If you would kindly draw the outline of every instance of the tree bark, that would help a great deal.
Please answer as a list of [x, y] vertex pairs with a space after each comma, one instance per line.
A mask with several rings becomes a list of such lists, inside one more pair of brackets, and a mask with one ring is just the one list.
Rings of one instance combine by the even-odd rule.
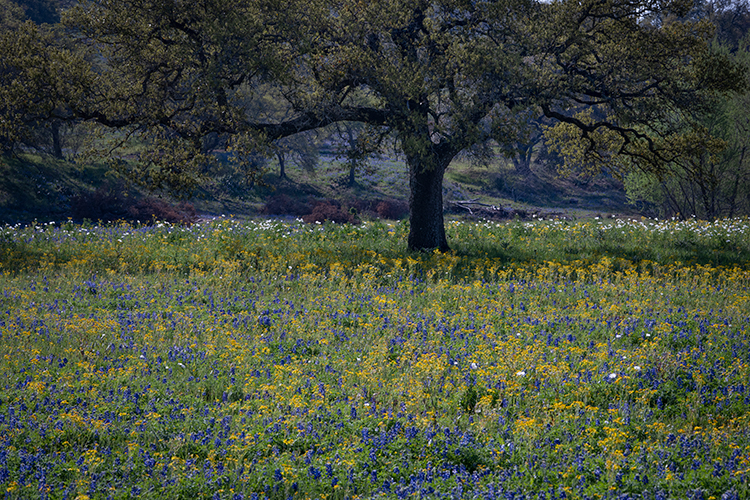
[[527, 179], [533, 176], [533, 173], [530, 167], [530, 161], [524, 154], [520, 154], [512, 159], [515, 171], [525, 179]]
[[53, 147], [53, 156], [57, 159], [63, 159], [62, 144], [60, 134], [60, 122], [54, 121], [51, 126], [51, 132]]
[[349, 165], [348, 182], [348, 186], [350, 187], [354, 187], [356, 183], [355, 175], [356, 165], [356, 161], [352, 160], [351, 159]]
[[407, 155], [407, 163], [409, 167], [410, 181], [410, 232], [408, 238], [408, 249], [415, 251], [420, 251], [437, 249], [443, 252], [450, 250], [446, 237], [444, 224], [442, 183], [445, 171], [453, 156], [445, 152], [441, 154], [415, 155]]
[[279, 151], [278, 153], [277, 151], [277, 157], [279, 164], [279, 178], [281, 179], [285, 179], [286, 177], [285, 166], [285, 158], [283, 153]]
[[355, 174], [357, 163], [357, 159], [351, 154], [354, 147], [355, 149], [355, 140], [353, 130], [350, 124], [344, 124], [347, 135], [348, 147], [350, 151], [348, 179], [348, 187], [355, 187]]
[[531, 163], [532, 155], [534, 144], [525, 144], [519, 146], [518, 150], [512, 160], [516, 172], [526, 179], [533, 177], [533, 172], [530, 167]]

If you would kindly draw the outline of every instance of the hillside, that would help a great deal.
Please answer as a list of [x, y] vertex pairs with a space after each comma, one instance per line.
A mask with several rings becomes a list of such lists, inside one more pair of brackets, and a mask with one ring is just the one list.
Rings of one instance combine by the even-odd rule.
[[[164, 218], [177, 213], [189, 218], [194, 210], [197, 215], [231, 214], [237, 216], [301, 216], [311, 213], [317, 205], [324, 202], [346, 214], [355, 214], [359, 217], [403, 218], [408, 214], [408, 174], [405, 164], [397, 158], [380, 158], [372, 160], [364, 172], [356, 172], [354, 185], [348, 185], [348, 172], [342, 161], [331, 155], [322, 155], [318, 166], [311, 172], [291, 163], [286, 166], [286, 178], [279, 178], [277, 163], [270, 162], [262, 183], [250, 185], [240, 176], [226, 174], [211, 178], [191, 199], [180, 202], [167, 194], [145, 192], [126, 180], [117, 177], [101, 165], [82, 165], [41, 156], [27, 155], [4, 160], [0, 165], [0, 224], [25, 223], [34, 220], [46, 221], [75, 220], [103, 220]], [[627, 205], [622, 186], [616, 180], [603, 176], [593, 179], [562, 179], [554, 172], [538, 167], [531, 178], [520, 177], [501, 159], [497, 159], [492, 165], [476, 165], [467, 160], [454, 162], [446, 174], [444, 192], [446, 212], [459, 217], [527, 218], [536, 215], [554, 215], [574, 218], [600, 214], [633, 214], [633, 208]]]

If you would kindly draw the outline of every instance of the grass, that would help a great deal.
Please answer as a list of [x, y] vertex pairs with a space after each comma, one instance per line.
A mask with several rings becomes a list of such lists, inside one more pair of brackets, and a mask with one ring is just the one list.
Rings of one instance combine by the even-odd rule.
[[220, 219], [190, 227], [83, 226], [70, 223], [3, 227], [0, 238], [0, 484], [7, 498], [462, 498], [747, 498], [750, 494], [750, 341], [750, 221], [739, 219], [714, 223], [616, 220], [448, 223], [451, 254], [414, 254], [405, 252], [407, 224], [372, 222], [357, 227]]

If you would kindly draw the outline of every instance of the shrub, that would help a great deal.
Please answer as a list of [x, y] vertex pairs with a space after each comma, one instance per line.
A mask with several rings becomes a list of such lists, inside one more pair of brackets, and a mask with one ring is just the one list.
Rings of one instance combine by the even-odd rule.
[[262, 210], [263, 213], [269, 215], [286, 215], [300, 216], [312, 213], [311, 212], [312, 208], [306, 199], [298, 199], [282, 193], [270, 197], [266, 202]]
[[149, 197], [140, 200], [128, 208], [129, 219], [142, 222], [151, 223], [158, 221], [163, 221], [175, 224], [180, 224], [189, 225], [193, 223], [197, 220], [197, 214], [193, 205], [183, 202], [175, 206], [157, 198]]
[[386, 219], [399, 220], [405, 217], [408, 213], [408, 204], [402, 201], [396, 200], [383, 200], [378, 203], [376, 207], [376, 211], [379, 217]]
[[324, 222], [326, 221], [338, 223], [349, 223], [356, 224], [360, 222], [356, 215], [356, 211], [347, 212], [343, 210], [338, 202], [327, 200], [316, 204], [311, 213], [301, 218], [307, 223]]
[[156, 221], [163, 221], [175, 224], [182, 224], [189, 225], [196, 221], [197, 213], [193, 205], [184, 202], [177, 205], [173, 205], [163, 200], [152, 197], [137, 199], [126, 196], [124, 188], [121, 184], [111, 185], [107, 184], [91, 192], [79, 194], [73, 198], [71, 208], [73, 217], [80, 220], [87, 219], [93, 221], [109, 222], [116, 221], [126, 221], [146, 223], [152, 223]]
[[121, 185], [114, 185], [106, 184], [91, 192], [80, 193], [72, 198], [71, 205], [71, 209], [73, 217], [79, 220], [88, 219], [94, 221], [105, 221], [123, 220], [127, 217], [126, 200], [124, 190]]

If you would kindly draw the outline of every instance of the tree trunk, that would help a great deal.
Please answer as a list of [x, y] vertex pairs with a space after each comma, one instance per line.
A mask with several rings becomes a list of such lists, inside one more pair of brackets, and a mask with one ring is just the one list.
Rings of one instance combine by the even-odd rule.
[[279, 151], [278, 153], [277, 151], [277, 157], [279, 164], [279, 177], [280, 179], [284, 179], [286, 178], [285, 167], [285, 158], [283, 153]]
[[735, 214], [735, 210], [737, 209], [737, 200], [738, 190], [740, 183], [742, 168], [748, 147], [745, 145], [740, 148], [739, 156], [736, 169], [734, 171], [735, 174], [734, 181], [729, 201], [729, 209], [728, 218], [733, 218]]
[[52, 123], [51, 130], [52, 139], [53, 147], [53, 156], [57, 159], [63, 159], [62, 145], [61, 141], [60, 132], [60, 123], [56, 121]]
[[531, 163], [533, 148], [533, 144], [529, 145], [520, 145], [516, 154], [512, 159], [513, 164], [516, 172], [526, 179], [533, 177], [533, 172], [530, 167]]
[[345, 124], [345, 128], [347, 133], [348, 146], [349, 150], [349, 168], [348, 187], [355, 187], [355, 175], [357, 163], [357, 160], [355, 156], [351, 154], [353, 149], [355, 148], [355, 140], [353, 130], [350, 124]]
[[443, 201], [442, 188], [444, 173], [453, 156], [445, 151], [441, 154], [434, 153], [426, 155], [407, 155], [407, 162], [410, 174], [410, 232], [408, 238], [408, 249], [413, 250], [430, 250], [437, 249], [441, 251], [446, 251], [450, 250], [446, 239], [443, 213]]
[[348, 181], [348, 186], [350, 187], [354, 187], [356, 183], [355, 176], [356, 165], [356, 161], [352, 160], [350, 160], [349, 168]]

